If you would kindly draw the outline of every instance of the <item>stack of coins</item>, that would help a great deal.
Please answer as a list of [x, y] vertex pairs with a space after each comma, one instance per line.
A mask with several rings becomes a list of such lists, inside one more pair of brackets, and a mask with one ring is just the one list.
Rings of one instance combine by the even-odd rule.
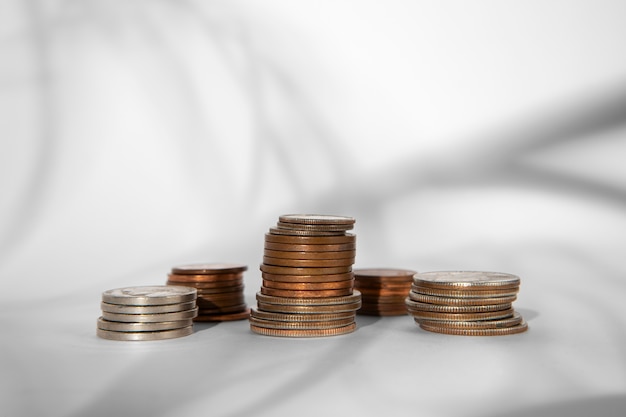
[[245, 303], [243, 274], [247, 269], [247, 265], [224, 263], [208, 263], [204, 264], [195, 264], [173, 267], [167, 281], [167, 285], [185, 286], [195, 288], [197, 292], [197, 304], [200, 312], [194, 321], [227, 321], [248, 319], [250, 311]]
[[407, 315], [407, 308], [405, 304], [405, 300], [409, 293], [413, 281], [413, 277], [416, 271], [400, 269], [380, 268], [373, 269], [354, 269], [354, 275], [355, 279], [354, 288], [360, 291], [362, 295], [362, 308], [356, 313], [362, 315], [385, 316]]
[[131, 287], [108, 290], [103, 293], [101, 306], [102, 314], [97, 323], [97, 335], [102, 338], [116, 340], [134, 341], [157, 340], [175, 338], [190, 335], [193, 331], [193, 319], [199, 311], [196, 305], [196, 289], [177, 286], [146, 286], [144, 287]]
[[409, 313], [422, 329], [433, 332], [458, 335], [492, 336], [520, 333], [526, 331], [528, 326], [520, 314], [514, 311], [512, 303], [516, 300], [520, 284], [520, 277], [510, 274], [491, 272], [457, 271], [448, 271], [444, 272], [431, 272], [415, 274], [411, 290], [405, 302]]
[[260, 267], [263, 280], [261, 290], [257, 294], [258, 309], [251, 312], [250, 325], [252, 332], [264, 335], [290, 337], [315, 337], [345, 334], [354, 331], [356, 327], [355, 316], [361, 304], [359, 292], [353, 290], [354, 278], [352, 270], [356, 252], [356, 236], [345, 232], [352, 229], [355, 221], [352, 217], [321, 215], [283, 215], [265, 236], [265, 242], [263, 262]]

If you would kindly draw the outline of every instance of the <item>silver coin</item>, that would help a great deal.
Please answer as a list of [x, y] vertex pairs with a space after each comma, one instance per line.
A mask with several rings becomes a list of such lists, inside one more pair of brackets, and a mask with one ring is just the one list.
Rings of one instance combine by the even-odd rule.
[[351, 225], [355, 223], [355, 219], [351, 217], [331, 215], [315, 214], [287, 214], [279, 216], [279, 222], [288, 223], [307, 224], [330, 225]]
[[434, 271], [430, 272], [422, 272], [414, 275], [414, 283], [418, 285], [451, 287], [461, 287], [465, 289], [487, 289], [493, 287], [512, 287], [520, 285], [520, 279], [517, 275], [497, 272], [475, 271]]
[[120, 314], [103, 311], [102, 316], [105, 320], [119, 322], [126, 322], [145, 323], [166, 322], [177, 321], [195, 318], [199, 312], [197, 307], [193, 309], [179, 312], [167, 313], [145, 314]]
[[108, 321], [99, 316], [97, 324], [97, 328], [105, 330], [120, 332], [144, 332], [155, 331], [172, 330], [190, 326], [194, 324], [192, 319], [168, 322], [146, 323], [139, 323], [135, 322], [129, 323]]
[[144, 341], [170, 339], [189, 335], [193, 333], [193, 326], [189, 326], [183, 328], [172, 330], [149, 332], [121, 332], [105, 330], [98, 328], [97, 331], [97, 335], [102, 338], [106, 339], [122, 341]]
[[102, 301], [108, 303], [113, 304], [143, 306], [150, 306], [188, 302], [196, 299], [197, 295], [196, 289], [191, 287], [181, 286], [162, 285], [160, 286], [144, 286], [120, 288], [106, 291], [102, 294]]
[[184, 311], [193, 309], [196, 305], [196, 300], [183, 303], [148, 306], [141, 306], [112, 304], [103, 302], [101, 304], [101, 310], [112, 313], [127, 314], [144, 314], [167, 313]]

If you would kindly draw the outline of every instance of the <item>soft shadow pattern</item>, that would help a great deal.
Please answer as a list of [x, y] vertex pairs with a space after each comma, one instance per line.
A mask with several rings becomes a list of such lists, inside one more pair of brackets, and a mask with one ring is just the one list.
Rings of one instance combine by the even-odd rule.
[[[491, 415], [494, 417], [537, 417], [541, 416], [552, 417], [623, 417], [626, 410], [626, 395], [611, 396], [552, 403], [546, 405], [530, 407], [514, 411], [509, 413], [500, 411]], [[488, 417], [484, 413], [481, 417]]]

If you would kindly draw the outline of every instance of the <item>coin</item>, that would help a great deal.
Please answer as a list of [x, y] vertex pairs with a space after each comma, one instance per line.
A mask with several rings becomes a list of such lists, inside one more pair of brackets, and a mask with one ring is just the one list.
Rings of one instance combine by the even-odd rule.
[[499, 311], [509, 309], [511, 308], [511, 303], [507, 303], [488, 305], [465, 305], [461, 306], [455, 305], [449, 305], [431, 304], [415, 301], [407, 297], [404, 302], [411, 311], [423, 311], [449, 313], [471, 313], [478, 312]]
[[517, 312], [513, 312], [512, 316], [507, 318], [499, 319], [475, 321], [441, 321], [424, 319], [420, 319], [418, 324], [420, 323], [434, 327], [441, 327], [463, 329], [481, 329], [498, 328], [511, 327], [520, 324], [523, 320], [522, 316]]
[[343, 274], [351, 272], [353, 266], [321, 267], [298, 267], [278, 266], [261, 264], [259, 269], [263, 272], [278, 275], [328, 275]]
[[327, 321], [352, 318], [354, 321], [355, 315], [355, 311], [348, 311], [335, 313], [317, 314], [282, 313], [276, 313], [251, 309], [251, 316], [256, 318], [275, 321], [294, 322], [319, 321]]
[[336, 236], [299, 236], [281, 235], [266, 233], [265, 236], [265, 241], [269, 242], [287, 244], [298, 244], [302, 245], [319, 244], [347, 244], [349, 243], [354, 244], [356, 241], [356, 235], [347, 233]]
[[144, 286], [120, 288], [105, 291], [102, 295], [102, 301], [110, 304], [133, 305], [140, 306], [157, 305], [181, 303], [191, 301], [196, 298], [196, 289], [182, 286], [170, 286], [164, 285], [162, 286]]
[[193, 309], [196, 305], [196, 300], [183, 303], [148, 306], [123, 305], [106, 303], [104, 302], [101, 303], [101, 310], [107, 312], [125, 314], [144, 314], [165, 313], [178, 312]]
[[352, 288], [353, 286], [353, 280], [334, 281], [317, 283], [301, 282], [281, 282], [266, 280], [262, 280], [262, 286], [268, 288], [304, 291], [311, 291], [326, 290]]
[[516, 334], [524, 332], [528, 330], [528, 324], [523, 320], [521, 323], [510, 327], [477, 329], [444, 327], [421, 323], [418, 325], [423, 329], [432, 332], [453, 335], [478, 336], [495, 336]]
[[302, 252], [290, 251], [280, 251], [265, 249], [264, 252], [264, 256], [275, 258], [288, 259], [314, 260], [323, 259], [345, 259], [350, 258], [354, 259], [357, 251], [338, 251], [316, 252], [300, 251]]
[[198, 298], [203, 297], [211, 297], [215, 295], [223, 294], [236, 293], [241, 293], [244, 289], [244, 285], [241, 285], [232, 287], [212, 288], [204, 288], [198, 289]]
[[243, 272], [247, 270], [247, 266], [242, 264], [228, 263], [200, 263], [198, 264], [183, 265], [172, 268], [172, 274], [191, 275], [200, 275], [209, 274], [213, 275], [218, 274], [230, 274]]
[[341, 304], [323, 305], [286, 305], [266, 303], [258, 300], [258, 309], [265, 312], [286, 313], [311, 314], [331, 314], [345, 312], [354, 312], [361, 307], [361, 300], [353, 302]]
[[243, 273], [236, 273], [232, 274], [207, 274], [201, 275], [187, 274], [168, 274], [168, 282], [174, 282], [178, 285], [184, 285], [186, 286], [198, 284], [210, 284], [221, 285], [219, 284], [229, 285], [233, 282], [243, 280]]
[[434, 296], [457, 298], [481, 298], [506, 297], [516, 295], [519, 291], [519, 287], [488, 290], [468, 290], [456, 289], [458, 290], [449, 289], [432, 288], [413, 284], [411, 287], [413, 291], [422, 294]]
[[416, 301], [424, 303], [453, 306], [471, 306], [490, 305], [507, 303], [511, 303], [515, 301], [517, 297], [516, 295], [493, 298], [459, 298], [445, 297], [425, 295], [411, 291], [409, 294], [410, 299]]
[[277, 227], [271, 227], [269, 230], [270, 234], [279, 235], [295, 236], [308, 237], [325, 237], [342, 236], [346, 233], [343, 231], [329, 231], [307, 230], [285, 229]]
[[199, 298], [196, 300], [197, 306], [201, 309], [223, 308], [240, 305], [245, 303], [245, 299], [243, 294], [237, 294], [239, 295], [227, 298], [217, 298], [213, 297], [209, 298]]
[[106, 320], [99, 316], [97, 324], [97, 327], [103, 330], [122, 332], [139, 332], [154, 331], [171, 330], [191, 326], [193, 323], [191, 319], [167, 322], [148, 323], [126, 322], [115, 322]]
[[415, 311], [407, 307], [408, 313], [413, 316], [417, 323], [423, 319], [442, 321], [470, 321], [491, 320], [512, 317], [514, 312], [512, 308], [506, 310], [486, 312], [466, 313], [447, 313], [423, 311]]
[[279, 222], [286, 223], [306, 224], [325, 225], [353, 225], [356, 221], [354, 218], [346, 216], [327, 215], [321, 214], [287, 214], [279, 216]]
[[213, 315], [217, 314], [236, 313], [242, 312], [247, 310], [247, 306], [244, 302], [244, 304], [229, 306], [217, 307], [213, 308], [209, 306], [210, 307], [202, 307], [199, 311], [198, 316]]
[[262, 272], [261, 276], [264, 280], [278, 282], [307, 283], [322, 283], [327, 282], [348, 281], [353, 282], [353, 274], [350, 272], [338, 274], [303, 275], [293, 275], [273, 274]]
[[264, 265], [304, 268], [315, 268], [338, 267], [351, 267], [355, 260], [354, 257], [341, 259], [316, 259], [312, 260], [308, 259], [298, 259], [276, 258], [265, 256], [264, 255], [263, 260]]
[[353, 291], [352, 288], [346, 288], [326, 290], [314, 290], [304, 291], [280, 289], [261, 287], [261, 293], [265, 295], [280, 297], [297, 298], [320, 298], [344, 296], [352, 295]]
[[102, 338], [106, 339], [122, 341], [144, 341], [168, 339], [181, 337], [189, 335], [193, 333], [193, 326], [189, 326], [178, 329], [150, 332], [120, 332], [101, 329], [97, 327], [97, 335]]
[[355, 276], [359, 278], [363, 278], [363, 282], [372, 279], [388, 282], [413, 282], [413, 277], [416, 273], [416, 271], [410, 270], [391, 268], [360, 268], [354, 270]]
[[192, 321], [199, 322], [213, 322], [230, 321], [234, 321], [248, 319], [250, 315], [250, 309], [246, 309], [240, 312], [221, 314], [200, 314]]
[[434, 288], [474, 290], [488, 290], [494, 288], [514, 288], [519, 286], [521, 280], [518, 276], [510, 274], [495, 272], [465, 271], [438, 271], [434, 272], [429, 272], [419, 273], [414, 276], [414, 284]]
[[251, 324], [250, 327], [251, 331], [263, 335], [281, 337], [298, 337], [302, 338], [307, 337], [317, 337], [332, 336], [346, 334], [353, 332], [356, 328], [356, 322], [343, 327], [328, 329], [309, 330], [289, 329], [268, 329]]
[[305, 252], [309, 253], [330, 252], [351, 251], [355, 251], [356, 247], [356, 243], [334, 244], [300, 244], [278, 243], [265, 241], [264, 247], [266, 250], [270, 250], [290, 252]]
[[318, 298], [294, 298], [279, 296], [275, 296], [265, 295], [260, 292], [256, 294], [257, 301], [274, 304], [287, 305], [322, 305], [345, 304], [356, 302], [361, 300], [361, 293], [355, 290], [352, 295]]
[[305, 321], [293, 322], [277, 321], [261, 319], [251, 316], [249, 320], [251, 324], [260, 327], [275, 329], [293, 329], [310, 330], [327, 329], [341, 327], [354, 323], [354, 318], [337, 319], [330, 321]]
[[349, 230], [353, 229], [353, 225], [333, 225], [305, 224], [293, 223], [279, 222], [276, 224], [276, 228], [287, 230], [325, 232], [345, 232]]
[[123, 322], [137, 322], [146, 323], [177, 321], [194, 318], [198, 313], [198, 309], [197, 307], [193, 309], [179, 312], [167, 313], [145, 314], [120, 314], [103, 311], [102, 314], [103, 319], [110, 321]]

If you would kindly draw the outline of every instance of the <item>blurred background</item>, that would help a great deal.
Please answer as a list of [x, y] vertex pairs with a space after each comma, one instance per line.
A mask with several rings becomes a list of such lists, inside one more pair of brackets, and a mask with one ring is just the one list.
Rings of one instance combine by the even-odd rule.
[[626, 341], [623, 312], [617, 307], [626, 288], [624, 256], [626, 240], [626, 1], [545, 1], [288, 1], [0, 0], [0, 274], [3, 286], [0, 296], [5, 324], [12, 320], [11, 309], [25, 300], [43, 307], [66, 302], [90, 306], [96, 319], [101, 291], [122, 286], [165, 283], [167, 271], [174, 265], [199, 262], [234, 262], [247, 264], [246, 294], [252, 306], [259, 287], [264, 233], [285, 213], [323, 213], [356, 217], [357, 267], [399, 267], [421, 271], [441, 269], [494, 270], [519, 274], [523, 282], [518, 304], [540, 314], [545, 305], [556, 305], [580, 319], [598, 317], [608, 326], [608, 352], [619, 360], [608, 377], [613, 387], [624, 387], [626, 360], [616, 349]]

